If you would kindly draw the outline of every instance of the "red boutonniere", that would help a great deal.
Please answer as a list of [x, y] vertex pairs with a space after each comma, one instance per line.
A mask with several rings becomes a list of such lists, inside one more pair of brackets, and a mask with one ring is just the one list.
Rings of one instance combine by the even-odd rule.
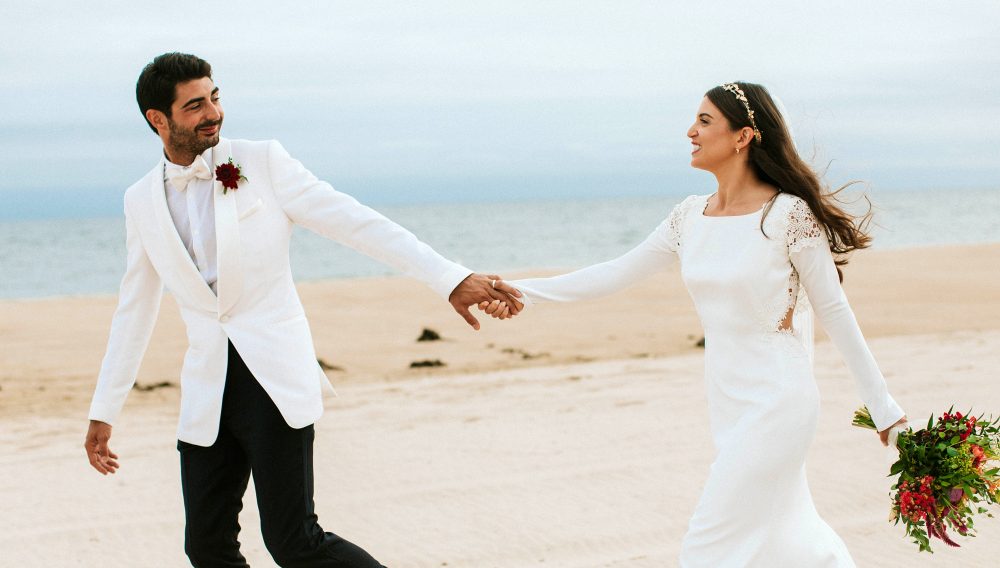
[[240, 181], [244, 182], [248, 181], [246, 177], [242, 175], [240, 164], [234, 164], [231, 156], [227, 162], [217, 166], [215, 171], [216, 179], [222, 183], [224, 195], [229, 189], [236, 190]]

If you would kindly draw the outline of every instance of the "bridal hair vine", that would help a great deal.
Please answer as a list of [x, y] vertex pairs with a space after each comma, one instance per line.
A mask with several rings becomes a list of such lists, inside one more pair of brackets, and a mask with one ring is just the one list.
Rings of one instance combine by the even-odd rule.
[[721, 86], [725, 90], [733, 93], [746, 109], [749, 119], [753, 129], [754, 136], [759, 144], [761, 141], [761, 133], [756, 124], [754, 116], [754, 112], [751, 108], [743, 90], [739, 86], [737, 83], [726, 83]]

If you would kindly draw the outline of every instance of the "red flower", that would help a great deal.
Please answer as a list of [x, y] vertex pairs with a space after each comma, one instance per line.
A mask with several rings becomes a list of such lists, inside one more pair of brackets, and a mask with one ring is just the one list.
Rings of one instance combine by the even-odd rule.
[[239, 181], [248, 181], [246, 177], [241, 174], [241, 166], [233, 163], [233, 159], [230, 157], [227, 163], [219, 164], [215, 171], [216, 179], [222, 183], [224, 195], [229, 189], [237, 190]]
[[978, 469], [981, 468], [983, 462], [985, 457], [985, 453], [982, 447], [973, 444], [969, 447], [974, 458], [973, 467]]

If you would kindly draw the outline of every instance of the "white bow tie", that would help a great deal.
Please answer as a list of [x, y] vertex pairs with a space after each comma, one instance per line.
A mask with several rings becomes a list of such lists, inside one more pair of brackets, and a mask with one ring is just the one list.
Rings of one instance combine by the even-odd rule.
[[167, 173], [167, 180], [179, 191], [184, 192], [188, 184], [191, 180], [195, 178], [207, 180], [212, 178], [211, 171], [202, 156], [198, 155], [190, 166], [179, 168], [169, 167]]

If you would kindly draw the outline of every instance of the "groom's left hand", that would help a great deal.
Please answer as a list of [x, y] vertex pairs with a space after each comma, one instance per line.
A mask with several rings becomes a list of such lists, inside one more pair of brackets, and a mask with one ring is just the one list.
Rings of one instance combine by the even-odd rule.
[[449, 297], [449, 301], [457, 313], [463, 317], [469, 325], [476, 330], [481, 329], [478, 321], [469, 310], [469, 306], [485, 301], [491, 302], [496, 299], [509, 305], [511, 315], [515, 315], [522, 309], [523, 304], [515, 299], [521, 297], [521, 292], [505, 283], [498, 275], [471, 274], [454, 289]]

